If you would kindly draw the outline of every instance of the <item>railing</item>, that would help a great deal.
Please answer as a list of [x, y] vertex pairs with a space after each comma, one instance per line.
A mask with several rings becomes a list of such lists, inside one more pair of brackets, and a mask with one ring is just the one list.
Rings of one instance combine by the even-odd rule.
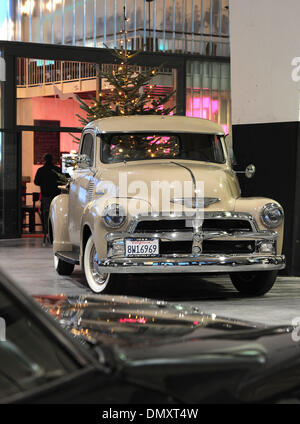
[[[23, 58], [18, 58], [17, 63], [17, 87], [29, 87], [49, 84], [85, 80], [97, 78], [98, 69], [104, 72], [111, 72], [118, 69], [118, 64], [106, 64], [98, 65], [93, 63], [81, 62], [46, 60]], [[160, 74], [172, 74], [172, 69], [166, 68], [160, 70]], [[134, 67], [137, 71], [141, 69], [141, 67], [135, 66]], [[143, 67], [142, 69], [147, 69], [147, 67]]]
[[17, 65], [17, 86], [26, 86], [41, 85], [61, 82], [64, 81], [70, 81], [95, 78], [97, 74], [97, 65], [92, 63], [65, 61], [45, 60], [22, 58], [18, 58]]
[[[127, 31], [127, 47], [131, 50], [141, 50], [153, 52], [170, 53], [197, 54], [208, 56], [215, 56], [230, 57], [230, 43], [228, 35], [220, 34], [215, 34], [188, 32], [183, 32], [166, 30], [146, 31], [139, 27], [136, 31], [130, 30]], [[114, 38], [112, 33], [105, 36], [98, 36], [96, 42], [98, 47], [104, 44], [111, 48], [121, 48], [125, 43], [123, 34], [118, 32]]]

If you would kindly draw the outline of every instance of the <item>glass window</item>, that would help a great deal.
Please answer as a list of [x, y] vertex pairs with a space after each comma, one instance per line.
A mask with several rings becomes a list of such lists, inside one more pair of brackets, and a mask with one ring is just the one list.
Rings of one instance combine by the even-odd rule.
[[36, 388], [41, 386], [50, 380], [58, 379], [66, 375], [79, 368], [79, 365], [47, 333], [44, 328], [41, 328], [18, 304], [2, 291], [0, 291], [0, 311], [1, 323], [0, 360], [1, 365], [0, 370], [0, 399], [4, 398]]
[[[196, 52], [202, 54], [216, 54], [229, 56], [228, 23], [228, 0], [157, 0], [153, 1], [139, 0], [34, 0], [15, 0], [15, 10], [4, 5], [2, 16], [0, 11], [0, 24], [2, 23], [4, 38], [9, 39], [56, 44], [67, 44], [103, 47], [107, 46], [120, 48], [124, 39], [124, 4], [126, 6], [128, 49], [144, 49], [144, 42], [147, 50], [175, 51], [173, 50]], [[9, 24], [6, 26], [6, 17], [9, 17]], [[1, 1], [6, 4], [6, 0]]]
[[221, 143], [218, 136], [211, 134], [204, 134], [184, 133], [176, 135], [170, 134], [125, 134], [103, 135], [102, 150], [102, 161], [105, 163], [112, 163], [126, 161], [161, 159], [180, 159], [202, 161], [220, 163], [224, 163], [224, 157]]
[[193, 61], [187, 61], [186, 100], [186, 115], [189, 116], [207, 119], [214, 121], [222, 126], [226, 134], [230, 132], [231, 126], [231, 110], [230, 79], [230, 64], [225, 62], [211, 62], [195, 60]]
[[81, 149], [81, 153], [82, 155], [86, 155], [90, 160], [93, 165], [94, 159], [94, 139], [92, 134], [88, 133], [84, 135], [84, 136]]

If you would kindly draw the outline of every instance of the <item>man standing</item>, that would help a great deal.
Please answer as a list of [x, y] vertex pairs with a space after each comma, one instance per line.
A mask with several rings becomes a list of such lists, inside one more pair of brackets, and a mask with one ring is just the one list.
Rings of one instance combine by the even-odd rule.
[[43, 223], [44, 241], [47, 233], [48, 233], [48, 220], [50, 205], [53, 198], [59, 194], [60, 194], [60, 190], [58, 189], [59, 175], [61, 172], [60, 168], [59, 168], [53, 164], [53, 158], [51, 154], [47, 153], [44, 157], [45, 164], [37, 170], [36, 175], [34, 180], [34, 184], [40, 186], [41, 192], [41, 210]]

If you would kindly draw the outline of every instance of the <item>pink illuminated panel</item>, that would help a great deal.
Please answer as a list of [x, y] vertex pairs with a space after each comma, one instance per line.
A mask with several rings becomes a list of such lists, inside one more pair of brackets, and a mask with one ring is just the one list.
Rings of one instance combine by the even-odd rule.
[[187, 113], [186, 111], [187, 116], [200, 117], [198, 118], [209, 119], [210, 115], [210, 108], [211, 110], [211, 117], [213, 121], [216, 116], [220, 108], [220, 104], [219, 100], [215, 100], [208, 96], [202, 96], [204, 97], [196, 96], [189, 98], [187, 108]]
[[[187, 103], [186, 116], [196, 117], [206, 119], [210, 119], [218, 123], [218, 115], [220, 112], [220, 101], [216, 99], [212, 99], [211, 97], [207, 96], [197, 96], [195, 95], [192, 97], [188, 94]], [[228, 132], [228, 124], [221, 124], [221, 125], [226, 135]], [[210, 113], [211, 110], [211, 115]]]

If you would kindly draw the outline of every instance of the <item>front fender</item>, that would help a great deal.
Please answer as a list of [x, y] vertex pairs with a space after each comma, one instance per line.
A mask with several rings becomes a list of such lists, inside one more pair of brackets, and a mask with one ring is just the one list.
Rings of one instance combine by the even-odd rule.
[[[102, 215], [105, 207], [111, 203], [116, 203], [115, 199], [108, 199], [104, 201], [101, 199], [96, 199], [88, 204], [83, 213], [81, 223], [81, 240], [83, 240], [83, 236], [84, 230], [88, 227], [89, 231], [93, 234], [95, 245], [99, 258], [107, 258], [107, 243], [105, 238], [106, 234], [115, 231], [125, 231], [130, 223], [133, 217], [130, 211], [130, 204], [131, 198], [118, 198], [117, 203], [123, 207], [127, 214], [127, 218], [122, 227], [115, 230], [113, 228], [109, 228], [104, 224]], [[136, 199], [139, 209], [139, 213], [148, 214], [151, 209], [149, 202], [142, 199]], [[83, 248], [80, 253], [83, 254]]]
[[[245, 212], [251, 214], [255, 220], [259, 230], [269, 230], [269, 228], [265, 227], [261, 219], [261, 212], [263, 207], [268, 203], [274, 203], [281, 207], [282, 207], [278, 202], [272, 199], [260, 197], [254, 198], [248, 198], [240, 198], [236, 200], [235, 207], [235, 212]], [[284, 220], [282, 224], [272, 230], [278, 232], [277, 247], [277, 254], [281, 254], [282, 250], [283, 241], [284, 225]]]
[[51, 203], [50, 207], [49, 218], [50, 223], [52, 227], [53, 237], [53, 254], [57, 251], [72, 251], [72, 245], [70, 241], [69, 234], [68, 216], [69, 210], [69, 194], [62, 194], [55, 197]]

